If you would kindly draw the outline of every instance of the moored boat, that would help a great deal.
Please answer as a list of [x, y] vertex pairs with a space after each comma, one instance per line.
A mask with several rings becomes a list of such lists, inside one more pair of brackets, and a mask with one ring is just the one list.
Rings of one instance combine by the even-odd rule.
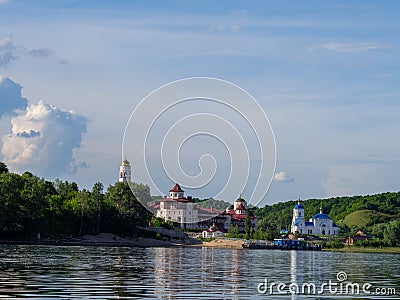
[[276, 239], [272, 242], [268, 241], [245, 241], [242, 245], [243, 248], [250, 249], [262, 249], [293, 250], [303, 250], [320, 251], [322, 248], [322, 246], [318, 244], [311, 244], [305, 241], [301, 240], [280, 239]]

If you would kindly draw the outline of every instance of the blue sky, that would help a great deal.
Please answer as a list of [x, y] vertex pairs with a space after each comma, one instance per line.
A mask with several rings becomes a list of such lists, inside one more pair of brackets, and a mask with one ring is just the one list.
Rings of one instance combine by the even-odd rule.
[[[0, 118], [2, 141], [2, 159], [8, 158], [12, 170], [20, 172], [28, 167], [41, 176], [77, 181], [81, 187], [90, 187], [99, 180], [107, 185], [115, 182], [121, 157], [122, 137], [126, 123], [135, 106], [151, 91], [168, 82], [192, 76], [209, 76], [228, 80], [242, 87], [254, 96], [268, 116], [275, 134], [277, 151], [276, 177], [263, 203], [269, 203], [302, 197], [311, 198], [374, 193], [399, 190], [398, 175], [400, 163], [399, 72], [400, 3], [396, 1], [105, 1], [32, 1], [2, 0], [0, 6], [0, 75], [9, 78], [22, 88], [22, 95], [14, 94], [16, 103], [25, 97], [32, 106], [29, 113], [40, 115], [40, 125], [27, 124], [30, 115], [23, 109], [4, 115]], [[56, 127], [63, 136], [74, 133], [69, 139], [49, 138], [45, 144], [39, 139]], [[28, 156], [52, 150], [55, 145], [63, 148], [49, 161], [44, 154], [36, 162]], [[2, 81], [4, 90], [0, 89], [0, 105], [5, 107], [10, 98], [2, 97], [10, 87]], [[43, 132], [21, 142], [18, 128], [25, 128], [25, 133]], [[13, 151], [21, 152], [30, 145], [31, 153], [25, 153], [23, 162], [12, 156]], [[133, 165], [133, 178], [144, 170], [135, 170], [134, 158], [129, 158]], [[205, 189], [194, 196], [207, 197], [209, 192]], [[51, 115], [62, 116], [63, 123], [58, 123]], [[191, 158], [182, 163], [190, 167]]]

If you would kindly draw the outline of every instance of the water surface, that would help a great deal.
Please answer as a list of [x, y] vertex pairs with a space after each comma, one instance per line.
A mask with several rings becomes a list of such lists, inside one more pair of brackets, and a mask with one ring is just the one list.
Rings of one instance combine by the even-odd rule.
[[[335, 283], [341, 283], [337, 278], [337, 272], [345, 272], [348, 278], [342, 283], [372, 284], [370, 291], [375, 292], [376, 288], [391, 288], [396, 289], [398, 299], [400, 290], [400, 255], [392, 254], [297, 251], [262, 250], [246, 250], [186, 247], [152, 248], [44, 246], [0, 245], [0, 297], [9, 298], [17, 297], [24, 298], [59, 299], [81, 298], [90, 299], [132, 299], [136, 298], [205, 299], [295, 299], [306, 296], [293, 295], [287, 288], [284, 296], [274, 288], [268, 290], [263, 295], [257, 288], [261, 283], [260, 290], [271, 283], [295, 284], [301, 288], [302, 283], [314, 283], [317, 288], [330, 280]], [[318, 299], [322, 297], [336, 299], [343, 297], [349, 298], [362, 297], [366, 299], [389, 299], [389, 295], [333, 295], [326, 290], [323, 294], [314, 296], [306, 295], [308, 299]]]

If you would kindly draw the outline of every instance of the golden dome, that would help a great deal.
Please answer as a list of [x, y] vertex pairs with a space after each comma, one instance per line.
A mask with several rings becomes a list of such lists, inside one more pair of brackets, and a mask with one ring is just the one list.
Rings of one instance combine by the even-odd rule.
[[123, 166], [130, 166], [129, 160], [128, 162], [125, 158], [125, 160], [123, 160], [122, 165]]

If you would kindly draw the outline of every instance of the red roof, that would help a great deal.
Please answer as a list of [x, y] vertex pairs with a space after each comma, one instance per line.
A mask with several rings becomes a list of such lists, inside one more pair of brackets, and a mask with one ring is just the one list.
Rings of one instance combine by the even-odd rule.
[[[234, 219], [244, 219], [246, 216], [246, 214], [238, 214], [234, 211], [230, 211], [228, 212], [224, 211], [224, 212], [220, 214], [223, 215], [232, 215], [230, 216]], [[253, 212], [250, 211], [249, 214], [250, 218], [253, 219], [255, 217]]]
[[[244, 214], [233, 214], [231, 215], [232, 219], [245, 219], [246, 217], [246, 215]], [[254, 215], [249, 215], [250, 219], [254, 219]]]
[[243, 204], [240, 204], [237, 208], [237, 210], [245, 210], [245, 208]]
[[174, 187], [169, 191], [171, 192], [184, 192], [181, 188], [177, 182]]

